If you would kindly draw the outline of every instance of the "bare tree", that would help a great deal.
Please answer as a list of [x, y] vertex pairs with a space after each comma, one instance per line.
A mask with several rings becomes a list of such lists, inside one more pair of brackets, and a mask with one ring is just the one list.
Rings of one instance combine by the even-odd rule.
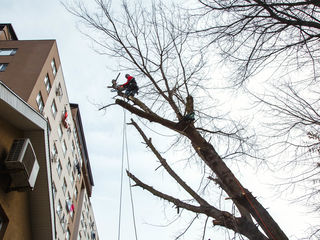
[[[196, 40], [190, 36], [191, 27], [194, 23], [190, 22], [180, 14], [180, 10], [173, 7], [166, 7], [162, 4], [152, 4], [149, 12], [147, 5], [122, 3], [121, 15], [113, 16], [111, 12], [111, 5], [101, 0], [94, 0], [99, 10], [95, 13], [91, 13], [83, 4], [78, 2], [72, 7], [68, 7], [69, 11], [80, 18], [88, 27], [96, 31], [96, 35], [87, 34], [98, 46], [97, 51], [120, 60], [121, 68], [135, 73], [140, 79], [144, 79], [144, 83], [140, 85], [141, 93], [139, 97], [131, 97], [129, 102], [120, 97], [116, 99], [115, 103], [140, 118], [175, 132], [179, 141], [189, 145], [193, 155], [207, 167], [206, 175], [208, 180], [199, 191], [195, 191], [188, 183], [188, 179], [182, 179], [175, 170], [157, 149], [156, 145], [135, 121], [131, 119], [131, 124], [135, 127], [149, 148], [154, 154], [162, 167], [185, 191], [192, 199], [184, 200], [160, 191], [152, 187], [138, 178], [132, 172], [127, 172], [128, 176], [139, 186], [152, 194], [173, 204], [178, 209], [185, 209], [197, 215], [203, 215], [212, 220], [213, 225], [222, 227], [253, 240], [282, 240], [288, 238], [268, 212], [248, 189], [242, 185], [226, 163], [227, 159], [234, 159], [251, 155], [250, 149], [251, 145], [247, 143], [244, 128], [239, 124], [227, 119], [226, 115], [217, 112], [221, 110], [209, 95], [210, 91], [205, 86], [207, 69], [206, 52], [201, 52], [201, 39]], [[201, 190], [209, 185], [222, 190], [226, 201], [230, 201], [237, 210], [223, 209], [209, 201]], [[195, 121], [189, 116], [193, 112], [200, 121]], [[219, 154], [217, 149], [224, 149], [225, 154]], [[206, 220], [204, 228], [208, 225]]]
[[197, 32], [209, 39], [209, 45], [212, 44], [220, 49], [223, 57], [228, 63], [233, 62], [237, 68], [235, 78], [239, 84], [268, 66], [270, 71], [271, 66], [282, 71], [289, 72], [293, 70], [304, 68], [311, 69], [311, 74], [307, 76], [313, 80], [318, 78], [319, 74], [316, 70], [319, 66], [319, 55], [320, 6], [319, 1], [315, 0], [307, 0], [303, 1], [295, 0], [226, 0], [222, 1], [218, 0], [198, 0], [202, 7], [198, 16], [200, 16]]
[[[308, 205], [319, 190], [317, 184], [311, 184], [317, 182], [317, 175], [319, 171], [318, 156], [311, 153], [318, 152], [319, 145], [319, 119], [318, 106], [319, 92], [315, 91], [319, 76], [317, 69], [319, 68], [320, 18], [320, 2], [315, 0], [298, 1], [278, 0], [228, 0], [224, 1], [208, 0], [198, 0], [201, 5], [200, 14], [195, 16], [199, 19], [197, 32], [208, 39], [208, 45], [218, 46], [223, 57], [229, 64], [234, 63], [236, 67], [234, 74], [237, 83], [242, 83], [249, 78], [263, 70], [268, 75], [267, 71], [278, 71], [279, 74], [273, 75], [273, 87], [264, 85], [262, 92], [269, 92], [263, 95], [254, 94], [257, 102], [264, 105], [265, 115], [268, 120], [268, 142], [272, 141], [270, 147], [279, 160], [276, 165], [297, 171], [296, 176], [291, 177], [286, 185], [294, 187], [299, 183], [304, 185], [303, 198]], [[284, 161], [280, 154], [284, 152], [292, 158], [288, 161]], [[273, 149], [279, 149], [276, 155]]]
[[[319, 195], [319, 174], [320, 170], [319, 165], [320, 142], [319, 133], [320, 116], [318, 112], [319, 106], [319, 93], [316, 88], [316, 85], [311, 89], [303, 84], [299, 89], [296, 85], [294, 88], [290, 82], [282, 86], [274, 87], [275, 91], [262, 96], [254, 95], [257, 106], [262, 107], [266, 117], [265, 122], [266, 131], [266, 139], [274, 139], [271, 143], [273, 149], [278, 149], [278, 151], [273, 153], [276, 157], [280, 159], [277, 163], [277, 168], [290, 172], [295, 174], [288, 174], [286, 179], [284, 177], [281, 186], [292, 189], [300, 185], [301, 192], [294, 201], [301, 201], [311, 206], [317, 211], [319, 207], [318, 199], [315, 196]], [[283, 158], [285, 155], [290, 157]]]

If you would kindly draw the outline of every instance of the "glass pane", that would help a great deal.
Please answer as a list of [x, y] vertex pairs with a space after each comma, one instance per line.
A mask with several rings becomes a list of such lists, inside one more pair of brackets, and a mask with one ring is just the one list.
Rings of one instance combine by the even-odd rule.
[[6, 63], [0, 63], [0, 72], [6, 71], [4, 70], [6, 69], [8, 64]]
[[51, 62], [51, 65], [54, 77], [56, 74], [56, 67], [54, 58]]
[[54, 117], [56, 116], [57, 111], [55, 103], [53, 102], [51, 106], [51, 110]]
[[15, 54], [17, 50], [18, 49], [0, 49], [0, 56], [10, 56], [15, 55]]
[[47, 92], [49, 93], [51, 89], [51, 86], [48, 75], [47, 74], [44, 80], [44, 81], [46, 88]]

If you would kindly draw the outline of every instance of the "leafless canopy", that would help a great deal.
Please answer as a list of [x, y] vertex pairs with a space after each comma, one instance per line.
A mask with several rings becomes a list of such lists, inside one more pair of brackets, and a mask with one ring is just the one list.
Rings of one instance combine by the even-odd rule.
[[209, 44], [217, 43], [221, 50], [224, 58], [229, 60], [237, 65], [237, 80], [241, 82], [268, 66], [272, 65], [276, 59], [277, 67], [283, 67], [290, 70], [297, 69], [304, 67], [311, 67], [313, 70], [309, 77], [314, 79], [319, 77], [319, 73], [316, 72], [316, 68], [319, 67], [319, 60], [320, 53], [319, 48], [320, 36], [319, 32], [320, 28], [320, 4], [318, 0], [307, 0], [305, 1], [295, 0], [226, 0], [222, 1], [218, 0], [199, 0], [203, 7], [201, 13], [198, 31], [201, 35], [209, 38]]
[[[312, 90], [304, 84], [299, 88], [288, 83], [284, 86], [274, 87], [274, 91], [262, 96], [254, 95], [259, 106], [263, 105], [264, 112], [266, 117], [266, 128], [268, 133], [266, 137], [273, 140], [271, 148], [279, 150], [273, 152], [277, 159], [276, 164], [278, 169], [281, 169], [282, 184], [279, 185], [284, 189], [292, 189], [296, 188], [301, 191], [295, 195], [297, 197], [292, 199], [296, 202], [301, 201], [306, 205], [311, 206], [313, 210], [319, 208], [318, 198], [319, 194], [319, 163], [320, 143], [319, 132], [320, 116], [318, 111], [319, 107], [319, 92], [315, 86]], [[285, 171], [292, 174], [283, 174]]]
[[[226, 63], [233, 63], [236, 68], [234, 78], [237, 83], [242, 83], [250, 77], [264, 70], [266, 76], [270, 71], [279, 71], [273, 77], [272, 86], [266, 84], [261, 92], [254, 94], [256, 100], [262, 108], [267, 121], [268, 142], [273, 152], [273, 156], [277, 155], [277, 165], [292, 171], [296, 171], [296, 175], [286, 180], [288, 186], [304, 185], [304, 194], [303, 198], [308, 203], [312, 202], [318, 192], [317, 176], [319, 172], [318, 156], [319, 142], [319, 93], [317, 89], [319, 74], [318, 70], [320, 53], [319, 49], [320, 37], [320, 2], [316, 0], [229, 0], [222, 1], [213, 0], [198, 0], [202, 7], [197, 9], [195, 16], [199, 21], [197, 33], [207, 38], [209, 45], [218, 46]], [[284, 151], [287, 158], [282, 158]], [[262, 73], [259, 77], [265, 77]], [[318, 203], [314, 206], [318, 208]]]
[[[224, 143], [227, 155], [235, 158], [241, 154], [248, 154], [244, 139], [241, 135], [244, 129], [217, 111], [217, 105], [211, 99], [205, 86], [207, 69], [206, 52], [201, 51], [201, 39], [196, 40], [190, 35], [192, 24], [180, 11], [172, 6], [167, 7], [160, 3], [152, 5], [122, 2], [121, 14], [112, 14], [111, 5], [101, 0], [95, 0], [97, 11], [92, 13], [82, 4], [78, 2], [72, 7], [68, 7], [69, 11], [80, 18], [87, 26], [95, 31], [86, 34], [96, 43], [98, 52], [119, 60], [120, 70], [129, 71], [138, 78], [141, 92], [137, 97], [130, 97], [130, 101], [125, 101], [120, 97], [116, 99], [115, 103], [140, 118], [158, 125], [174, 132], [188, 144], [193, 153], [206, 167], [205, 173], [207, 180], [204, 185], [220, 189], [225, 197], [237, 210], [224, 209], [209, 200], [211, 196], [204, 195], [203, 186], [196, 191], [188, 185], [187, 180], [183, 179], [156, 148], [157, 143], [152, 141], [138, 124], [133, 119], [131, 122], [163, 168], [192, 199], [184, 200], [160, 191], [147, 184], [130, 172], [127, 173], [137, 186], [147, 190], [154, 195], [169, 202], [177, 207], [211, 219], [213, 224], [231, 230], [252, 240], [266, 240], [271, 239], [284, 240], [288, 239], [276, 222], [248, 189], [243, 186], [227, 165], [223, 156], [218, 154], [219, 144]], [[196, 122], [185, 117], [193, 111], [200, 120]], [[204, 227], [208, 226], [206, 220]]]

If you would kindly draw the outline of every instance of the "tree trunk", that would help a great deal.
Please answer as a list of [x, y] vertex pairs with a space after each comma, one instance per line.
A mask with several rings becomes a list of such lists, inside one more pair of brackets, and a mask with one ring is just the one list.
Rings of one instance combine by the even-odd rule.
[[221, 182], [220, 186], [229, 196], [234, 202], [239, 204], [247, 210], [255, 219], [268, 237], [269, 239], [276, 240], [288, 240], [287, 236], [284, 233], [268, 212], [250, 192], [242, 186], [238, 180], [226, 165], [210, 143], [209, 144], [191, 124], [185, 130], [186, 135], [190, 140], [193, 147], [204, 161], [212, 170], [216, 175]]

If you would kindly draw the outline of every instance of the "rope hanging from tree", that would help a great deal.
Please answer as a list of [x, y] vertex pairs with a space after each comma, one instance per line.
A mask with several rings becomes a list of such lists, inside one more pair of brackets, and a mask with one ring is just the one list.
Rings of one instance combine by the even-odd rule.
[[[123, 130], [122, 143], [121, 172], [120, 196], [119, 202], [120, 202], [119, 208], [118, 227], [118, 240], [120, 240], [121, 226], [122, 206], [123, 187], [123, 183], [124, 163], [124, 158], [126, 157], [127, 166], [127, 170], [130, 172], [129, 156], [128, 151], [127, 137], [126, 124], [126, 113], [124, 109], [123, 111], [124, 115], [123, 120]], [[138, 240], [137, 233], [136, 223], [135, 219], [135, 215], [133, 197], [131, 186], [131, 180], [129, 177], [128, 179], [130, 195], [130, 198], [132, 214], [133, 223], [135, 235], [135, 239]]]

